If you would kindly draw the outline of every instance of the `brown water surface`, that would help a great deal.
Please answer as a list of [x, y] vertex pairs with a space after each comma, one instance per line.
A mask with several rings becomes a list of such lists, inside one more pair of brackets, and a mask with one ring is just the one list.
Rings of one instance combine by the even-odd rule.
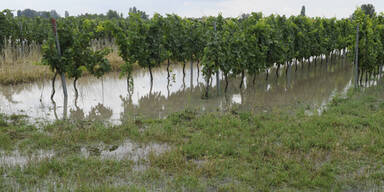
[[253, 85], [253, 76], [247, 76], [244, 87], [239, 89], [240, 79], [230, 77], [227, 93], [224, 92], [225, 82], [221, 73], [220, 88], [219, 93], [216, 86], [216, 77], [212, 77], [212, 82], [209, 99], [202, 99], [205, 81], [200, 69], [199, 74], [195, 63], [191, 74], [190, 64], [186, 68], [186, 74], [183, 79], [182, 66], [173, 64], [170, 81], [167, 77], [166, 65], [153, 70], [154, 79], [152, 87], [147, 69], [134, 70], [133, 77], [134, 85], [132, 91], [128, 91], [126, 79], [120, 79], [117, 73], [108, 74], [101, 79], [90, 77], [80, 78], [78, 82], [79, 96], [76, 100], [71, 80], [68, 81], [69, 97], [67, 103], [63, 99], [60, 82], [56, 81], [56, 94], [54, 98], [56, 105], [50, 100], [51, 90], [51, 82], [47, 81], [11, 86], [0, 86], [0, 112], [8, 114], [21, 114], [29, 116], [32, 120], [46, 120], [51, 121], [65, 117], [77, 120], [106, 120], [117, 123], [127, 119], [140, 117], [147, 118], [163, 118], [172, 113], [190, 109], [201, 112], [234, 110], [241, 111], [263, 112], [278, 109], [293, 109], [299, 105], [305, 107], [311, 114], [322, 111], [324, 107], [336, 94], [345, 94], [352, 82], [352, 65], [339, 60], [331, 64], [319, 63], [308, 65], [298, 66], [297, 71], [295, 66], [291, 66], [287, 76], [284, 68], [280, 69], [278, 79], [275, 73], [275, 69], [271, 69], [268, 80], [266, 80], [266, 73], [258, 74]]

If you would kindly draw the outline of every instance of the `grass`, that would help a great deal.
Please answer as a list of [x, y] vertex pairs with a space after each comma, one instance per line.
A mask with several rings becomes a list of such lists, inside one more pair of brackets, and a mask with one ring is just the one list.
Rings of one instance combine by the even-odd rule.
[[[32, 82], [42, 80], [53, 78], [53, 74], [50, 70], [48, 66], [39, 65], [42, 57], [40, 46], [36, 44], [32, 44], [27, 46], [23, 48], [19, 47], [14, 47], [8, 44], [6, 44], [2, 54], [5, 57], [0, 57], [0, 84], [6, 85]], [[120, 66], [123, 62], [122, 58], [119, 56], [118, 51], [117, 45], [112, 42], [105, 40], [103, 41], [98, 41], [92, 42], [92, 49], [98, 49], [106, 47], [110, 47], [112, 51], [107, 57], [112, 67], [112, 71], [120, 71]]]
[[47, 66], [36, 65], [41, 59], [40, 45], [32, 44], [23, 48], [19, 47], [14, 47], [10, 45], [6, 44], [3, 50], [3, 57], [0, 57], [0, 84], [13, 84], [29, 82], [43, 79], [44, 78], [51, 77], [52, 73]]
[[[9, 152], [17, 149], [25, 153], [33, 153], [41, 149], [56, 151], [56, 155], [51, 158], [31, 162], [24, 166], [0, 166], [0, 175], [7, 175], [0, 178], [0, 189], [9, 190], [27, 189], [48, 190], [105, 191], [288, 191], [378, 191], [384, 190], [384, 88], [371, 88], [365, 90], [350, 92], [347, 98], [336, 97], [321, 116], [306, 116], [303, 109], [295, 115], [285, 112], [275, 112], [259, 114], [243, 113], [212, 113], [198, 114], [192, 111], [187, 111], [174, 114], [163, 120], [144, 120], [128, 121], [118, 126], [110, 126], [100, 122], [55, 122], [38, 128], [25, 122], [21, 116], [0, 116], [0, 149]], [[140, 162], [146, 168], [138, 170], [134, 168], [136, 163], [129, 159], [103, 159], [96, 155], [85, 157], [80, 154], [80, 147], [92, 145], [102, 142], [108, 145], [118, 145], [128, 138], [143, 144], [153, 142], [170, 144], [171, 150], [161, 154], [151, 153]]]

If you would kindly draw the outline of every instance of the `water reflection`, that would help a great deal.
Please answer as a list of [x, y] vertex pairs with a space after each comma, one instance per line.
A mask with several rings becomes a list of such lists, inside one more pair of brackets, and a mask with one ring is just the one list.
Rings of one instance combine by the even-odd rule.
[[74, 106], [76, 107], [74, 109], [70, 109], [70, 119], [75, 120], [86, 120], [90, 121], [101, 120], [108, 120], [112, 117], [113, 113], [112, 109], [106, 107], [102, 104], [100, 103], [95, 106], [91, 108], [91, 110], [88, 114], [87, 116], [84, 110], [79, 107]]
[[[51, 90], [50, 81], [39, 82], [14, 86], [0, 86], [0, 112], [10, 114], [14, 113], [28, 115], [34, 119], [40, 119], [53, 120], [63, 118], [83, 120], [109, 120], [113, 122], [118, 122], [138, 117], [163, 118], [171, 113], [182, 111], [187, 108], [202, 111], [225, 111], [234, 107], [238, 110], [258, 112], [278, 108], [290, 107], [298, 105], [303, 105], [315, 110], [329, 102], [329, 98], [336, 94], [341, 93], [348, 87], [352, 78], [352, 65], [342, 59], [338, 60], [334, 59], [332, 64], [318, 59], [309, 65], [301, 66], [295, 62], [290, 64], [291, 68], [281, 68], [277, 73], [280, 78], [276, 78], [276, 69], [270, 69], [268, 73], [259, 74], [255, 77], [245, 76], [243, 88], [240, 90], [241, 78], [228, 77], [228, 90], [224, 93], [225, 81], [224, 74], [220, 75], [220, 89], [216, 86], [217, 81], [214, 76], [210, 81], [210, 99], [201, 99], [205, 89], [205, 80], [197, 64], [191, 64], [190, 68], [186, 67], [185, 77], [183, 73], [183, 66], [171, 65], [171, 74], [169, 78], [166, 66], [153, 70], [154, 81], [150, 83], [150, 75], [146, 69], [133, 71], [132, 78], [134, 84], [129, 83], [126, 79], [119, 79], [117, 74], [109, 74], [100, 80], [92, 77], [80, 78], [78, 82], [79, 96], [75, 97], [74, 87], [68, 87], [69, 100], [65, 100], [61, 93], [54, 96], [55, 103], [51, 103], [50, 96]], [[58, 80], [57, 85], [56, 90], [62, 89]], [[219, 95], [213, 90], [220, 90]], [[70, 80], [67, 85], [73, 85]]]

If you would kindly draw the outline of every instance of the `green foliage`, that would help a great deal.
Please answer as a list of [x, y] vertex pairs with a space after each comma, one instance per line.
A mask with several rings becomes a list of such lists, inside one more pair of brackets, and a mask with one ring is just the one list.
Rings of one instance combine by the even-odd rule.
[[376, 13], [375, 12], [375, 7], [371, 4], [364, 4], [362, 5], [361, 6], [361, 10], [367, 15], [372, 18], [373, 17], [374, 17]]
[[[294, 60], [302, 62], [318, 56], [328, 56], [333, 53], [354, 53], [354, 40], [356, 24], [361, 23], [359, 60], [361, 71], [372, 72], [380, 66], [384, 57], [383, 42], [383, 15], [376, 16], [373, 6], [365, 5], [354, 13], [350, 19], [322, 18], [311, 18], [304, 15], [287, 17], [276, 15], [265, 17], [260, 13], [243, 14], [240, 18], [206, 17], [197, 19], [183, 18], [173, 14], [169, 14], [164, 17], [156, 13], [150, 20], [145, 13], [132, 7], [128, 18], [124, 18], [115, 11], [109, 11], [107, 15], [85, 15], [77, 17], [67, 17], [59, 20], [59, 37], [63, 48], [63, 58], [57, 57], [54, 40], [48, 20], [40, 17], [29, 18], [25, 17], [13, 17], [12, 13], [7, 9], [0, 14], [0, 37], [7, 40], [13, 45], [22, 45], [34, 42], [41, 44], [44, 54], [44, 63], [51, 65], [52, 70], [65, 71], [72, 77], [80, 77], [85, 70], [99, 77], [109, 70], [109, 65], [103, 56], [107, 54], [108, 50], [99, 50], [95, 51], [89, 49], [89, 40], [110, 39], [115, 41], [119, 48], [119, 53], [124, 62], [120, 67], [122, 75], [130, 77], [134, 64], [151, 70], [167, 59], [181, 64], [190, 61], [202, 61], [204, 75], [208, 80], [216, 71], [221, 70], [225, 76], [230, 75], [234, 76], [246, 73], [255, 75], [276, 65], [280, 66], [288, 64]], [[72, 58], [73, 62], [65, 58], [64, 57]], [[90, 56], [86, 60], [85, 55]], [[66, 49], [71, 46], [75, 48]]]
[[4, 41], [6, 34], [5, 35], [6, 28], [8, 25], [5, 14], [3, 13], [5, 12], [0, 12], [0, 51], [1, 51], [4, 45]]
[[[163, 17], [159, 14], [155, 14], [151, 20], [145, 20], [138, 14], [130, 13], [128, 30], [123, 30], [121, 27], [117, 27], [116, 31], [114, 34], [117, 40], [121, 56], [126, 63], [122, 66], [123, 73], [129, 76], [131, 72], [133, 63], [137, 63], [141, 67], [149, 68], [150, 73], [152, 68], [159, 66], [162, 61], [166, 59], [166, 53], [164, 47], [164, 25], [165, 25]], [[152, 79], [152, 73], [151, 76]]]
[[184, 20], [180, 17], [176, 15], [167, 15], [166, 22], [165, 20], [166, 27], [165, 40], [165, 46], [164, 46], [167, 51], [168, 56], [173, 60], [177, 62], [185, 62], [187, 59], [192, 59], [190, 54], [188, 58], [188, 49], [186, 45], [188, 41], [187, 41], [191, 34], [187, 32], [186, 27], [185, 20]]
[[[207, 43], [205, 48], [204, 49], [204, 55], [202, 61], [203, 67], [204, 65], [203, 72], [203, 73], [209, 84], [209, 80], [212, 74], [219, 70], [221, 64], [222, 65], [223, 65], [222, 61], [225, 61], [221, 58], [225, 55], [223, 42], [221, 39], [223, 35], [224, 19], [221, 14], [216, 18], [209, 18], [208, 22], [207, 23], [208, 27], [207, 34]], [[206, 96], [208, 96], [208, 93], [206, 93]]]
[[[381, 58], [383, 58], [383, 46], [381, 38], [382, 33], [384, 33], [379, 30], [383, 27], [377, 23], [381, 20], [375, 17], [371, 18], [368, 14], [367, 16], [361, 8], [355, 11], [353, 16], [355, 29], [358, 23], [359, 25], [359, 52], [358, 56], [359, 70], [371, 73], [379, 66], [383, 65]], [[353, 52], [353, 55], [355, 55], [356, 38], [354, 38], [350, 47]]]
[[87, 71], [98, 78], [111, 70], [110, 64], [105, 57], [109, 52], [109, 50], [92, 50], [90, 43], [95, 34], [86, 30], [92, 26], [92, 22], [86, 19], [82, 21], [81, 25], [75, 25], [73, 19], [68, 19], [59, 21], [57, 31], [58, 33], [61, 51], [61, 57], [58, 53], [54, 36], [50, 35], [47, 41], [43, 44], [42, 49], [43, 54], [42, 63], [46, 65], [50, 66], [51, 70], [61, 73], [67, 73], [69, 77], [77, 79], [81, 77], [85, 71]]

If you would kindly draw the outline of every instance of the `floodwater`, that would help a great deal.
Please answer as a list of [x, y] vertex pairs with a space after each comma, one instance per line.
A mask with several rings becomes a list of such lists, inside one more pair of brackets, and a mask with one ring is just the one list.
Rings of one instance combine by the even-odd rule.
[[253, 85], [253, 76], [246, 76], [243, 88], [239, 88], [240, 78], [229, 78], [229, 85], [226, 93], [224, 92], [225, 82], [221, 73], [220, 80], [220, 90], [217, 89], [216, 76], [213, 76], [209, 93], [209, 99], [201, 99], [205, 89], [205, 81], [200, 69], [198, 74], [197, 64], [193, 64], [192, 74], [190, 64], [186, 65], [184, 78], [182, 65], [171, 65], [171, 77], [168, 81], [166, 66], [156, 68], [153, 73], [154, 79], [151, 87], [148, 69], [141, 69], [133, 71], [133, 87], [128, 90], [126, 78], [120, 79], [118, 73], [111, 73], [100, 79], [92, 77], [83, 77], [78, 80], [79, 97], [76, 99], [71, 79], [67, 81], [69, 94], [68, 101], [64, 101], [60, 81], [56, 80], [56, 92], [53, 103], [50, 98], [52, 89], [50, 80], [40, 82], [10, 86], [0, 86], [0, 113], [26, 115], [31, 119], [37, 121], [51, 121], [57, 119], [67, 118], [75, 120], [104, 120], [115, 123], [121, 122], [127, 119], [146, 118], [165, 118], [171, 113], [183, 111], [187, 109], [195, 110], [199, 112], [222, 111], [234, 110], [241, 111], [263, 112], [283, 108], [292, 109], [300, 105], [311, 111], [320, 111], [336, 95], [345, 93], [351, 85], [353, 75], [352, 70], [352, 65], [342, 60], [337, 60], [331, 64], [322, 63], [299, 65], [296, 71], [295, 64], [290, 68], [287, 76], [285, 67], [279, 70], [279, 78], [276, 77], [275, 69], [270, 69], [268, 81], [265, 73], [257, 75]]
[[[164, 143], [153, 143], [143, 144], [137, 143], [128, 139], [118, 146], [113, 144], [112, 146], [101, 143], [97, 145], [91, 146], [84, 146], [80, 148], [80, 153], [83, 157], [88, 158], [91, 156], [97, 156], [103, 159], [107, 159], [122, 160], [127, 159], [131, 160], [135, 163], [135, 166], [143, 165], [139, 164], [141, 160], [147, 160], [150, 153], [158, 155], [170, 150], [171, 146]], [[38, 162], [46, 159], [50, 159], [57, 156], [57, 153], [53, 150], [38, 150], [37, 152], [28, 154], [17, 150], [9, 152], [1, 151], [0, 149], [0, 166], [4, 166], [8, 167], [19, 166], [23, 167], [32, 162]]]
[[172, 148], [166, 144], [155, 143], [143, 144], [136, 143], [130, 140], [126, 140], [124, 143], [119, 146], [107, 146], [102, 143], [97, 146], [89, 146], [81, 148], [81, 154], [86, 157], [92, 156], [99, 156], [103, 159], [113, 159], [118, 160], [129, 159], [137, 163], [141, 160], [147, 159], [150, 153], [154, 153], [156, 155], [163, 153], [170, 150]]
[[53, 157], [54, 155], [54, 151], [52, 150], [48, 151], [40, 150], [36, 153], [27, 155], [22, 153], [17, 150], [9, 153], [3, 152], [5, 151], [0, 151], [0, 166], [5, 166], [9, 167], [16, 166], [24, 166], [30, 162], [34, 162], [43, 160], [44, 159], [48, 159]]

